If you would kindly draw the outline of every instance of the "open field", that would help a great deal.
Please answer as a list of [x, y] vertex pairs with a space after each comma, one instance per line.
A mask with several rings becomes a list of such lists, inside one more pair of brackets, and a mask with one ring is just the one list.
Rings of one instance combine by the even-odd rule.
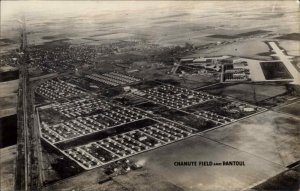
[[134, 76], [145, 80], [162, 79], [164, 78], [171, 69], [171, 67], [155, 67], [151, 68], [145, 68], [137, 73], [134, 74]]
[[193, 128], [196, 129], [201, 132], [202, 131], [215, 127], [217, 125], [212, 121], [208, 121], [203, 118], [200, 118], [193, 115], [189, 114], [176, 110], [170, 109], [171, 110], [167, 110], [160, 113], [158, 114], [160, 115], [175, 122], [180, 123]]
[[44, 191], [63, 190], [88, 190], [94, 186], [96, 189], [97, 187], [98, 186], [103, 186], [97, 182], [101, 179], [106, 177], [106, 175], [100, 170], [102, 169], [95, 169], [76, 176], [74, 177], [69, 178], [63, 181], [58, 182], [46, 187], [43, 189]]
[[288, 55], [295, 56], [300, 56], [299, 49], [300, 51], [299, 42], [300, 41], [288, 40], [280, 40], [278, 41], [281, 47], [286, 51]]
[[206, 37], [210, 37], [213, 38], [228, 39], [232, 39], [244, 37], [253, 36], [263, 34], [270, 32], [271, 31], [256, 30], [254, 31], [246, 32], [233, 35], [211, 35]]
[[205, 134], [204, 136], [236, 148], [242, 151], [247, 152], [281, 165], [286, 166], [300, 160], [300, 150], [299, 133], [300, 119], [280, 113], [269, 111], [252, 117]]
[[278, 106], [280, 107], [281, 106], [287, 105], [300, 100], [298, 96], [289, 95], [289, 93], [286, 94], [280, 95], [279, 95], [275, 97], [268, 98], [264, 100], [259, 102], [258, 104], [263, 107], [268, 108], [270, 108]]
[[[8, 66], [10, 65], [5, 65], [0, 67], [0, 72], [1, 74], [7, 72], [19, 71], [18, 70], [16, 67]], [[14, 76], [19, 76], [18, 72], [17, 74], [15, 73], [13, 74], [16, 74], [12, 76], [16, 77]]]
[[244, 57], [248, 57], [260, 59], [270, 59], [269, 57], [265, 56], [259, 56], [258, 54], [265, 52], [269, 52], [269, 48], [268, 47], [262, 40], [262, 39], [251, 39], [243, 41], [239, 41], [226, 45], [221, 45], [214, 48], [207, 49], [203, 50], [200, 50], [198, 53], [190, 55], [193, 57], [193, 56], [197, 57], [202, 56], [208, 56], [206, 57], [213, 56], [219, 56], [228, 55]]
[[3, 109], [11, 108], [15, 108], [17, 103], [17, 96], [15, 93], [14, 95], [4, 96], [6, 97], [1, 97], [0, 104], [1, 111]]
[[[209, 191], [222, 190], [225, 188], [229, 190], [240, 190], [263, 179], [270, 177], [283, 170], [283, 167], [268, 161], [219, 143], [199, 136], [195, 136], [178, 143], [169, 145], [150, 152], [132, 157], [132, 160], [143, 162], [145, 168], [151, 173], [161, 176], [165, 180], [170, 182], [186, 190], [190, 190], [194, 191], [199, 190], [205, 190]], [[210, 161], [214, 162], [233, 161], [245, 161], [245, 166], [174, 166], [174, 162], [179, 161]], [[151, 182], [146, 183], [151, 185]]]
[[162, 179], [155, 174], [150, 173], [149, 171], [144, 169], [140, 169], [135, 171], [132, 171], [127, 174], [118, 176], [110, 180], [100, 184], [99, 181], [106, 178], [107, 176], [103, 174], [102, 169], [95, 169], [75, 177], [70, 178], [65, 181], [56, 183], [43, 189], [45, 191], [50, 191], [59, 189], [59, 190], [63, 189], [68, 190], [81, 190], [85, 191], [90, 190], [113, 191], [129, 191], [133, 190], [142, 191], [155, 190], [178, 191], [182, 191], [184, 190], [172, 183]]
[[[215, 95], [223, 95], [233, 97], [237, 99], [249, 102], [254, 103], [257, 101], [259, 101], [282, 94], [286, 92], [286, 90], [285, 86], [273, 85], [245, 84], [238, 84], [234, 85], [231, 85], [223, 87], [217, 87], [213, 89], [208, 90], [206, 91]], [[256, 95], [254, 97], [254, 90]]]
[[0, 118], [0, 127], [1, 137], [0, 148], [4, 148], [8, 146], [15, 145], [17, 142], [17, 114], [3, 117]]
[[165, 179], [159, 175], [153, 173], [147, 169], [140, 169], [136, 171], [131, 171], [131, 172], [125, 175], [119, 176], [113, 179], [115, 181], [129, 190], [144, 191], [154, 190], [175, 191], [185, 191], [181, 187]]
[[4, 109], [0, 111], [0, 115], [1, 119], [3, 117], [14, 115], [17, 113], [17, 108], [15, 107], [10, 108]]
[[9, 147], [8, 147], [0, 149], [0, 177], [1, 175], [0, 184], [0, 190], [3, 191], [11, 191], [16, 189], [14, 189], [15, 181], [15, 170], [16, 150], [16, 146], [11, 146]]
[[134, 106], [147, 112], [157, 113], [160, 112], [167, 110], [168, 110], [168, 108], [164, 106], [151, 102], [145, 102], [147, 103], [138, 104], [140, 105], [136, 105]]
[[162, 83], [174, 85], [177, 85], [181, 87], [191, 89], [195, 89], [199, 88], [203, 86], [214, 84], [219, 82], [218, 78], [218, 74], [209, 76], [202, 75], [198, 75], [196, 76], [192, 75], [188, 75], [181, 77], [173, 75], [165, 75], [160, 78], [159, 78], [156, 80]]
[[[224, 87], [220, 86], [206, 90], [208, 92], [215, 95], [226, 96], [234, 97], [234, 98], [252, 103], [254, 103], [257, 101], [261, 101], [268, 98], [276, 96], [282, 94], [286, 92], [286, 88], [287, 87], [278, 85], [248, 84], [238, 84], [234, 85], [229, 85]], [[254, 92], [255, 90], [255, 94], [254, 96]]]
[[297, 101], [297, 102], [290, 104], [287, 105], [282, 107], [277, 108], [276, 110], [278, 110], [278, 111], [286, 113], [297, 116], [298, 117], [300, 117], [300, 101]]
[[160, 85], [162, 84], [156, 81], [143, 81], [145, 82], [141, 82], [135, 85], [133, 85], [133, 87], [141, 90], [144, 90], [149, 89]]
[[8, 96], [14, 94], [16, 94], [18, 90], [19, 84], [19, 80], [13, 80], [11, 81], [1, 82], [0, 85], [0, 97], [3, 97]]
[[16, 80], [19, 78], [19, 72], [18, 70], [14, 70], [12, 71], [0, 72], [0, 83], [2, 82]]
[[[96, 5], [92, 2], [88, 3], [77, 3], [79, 6], [71, 6], [70, 2], [61, 3], [58, 7], [69, 7], [66, 12], [61, 11], [58, 15], [48, 14], [58, 9], [57, 4], [52, 4], [24, 2], [18, 7], [14, 7], [14, 11], [4, 11], [5, 18], [1, 23], [3, 34], [6, 38], [2, 40], [6, 48], [15, 47], [15, 44], [18, 40], [17, 24], [13, 25], [15, 17], [12, 13], [21, 11], [23, 5], [31, 8], [27, 15], [28, 21], [31, 27], [29, 31], [29, 42], [35, 44], [42, 44], [50, 41], [68, 38], [71, 44], [86, 43], [96, 44], [112, 42], [117, 38], [122, 40], [135, 39], [143, 39], [163, 46], [174, 45], [183, 45], [188, 42], [198, 45], [212, 42], [216, 42], [216, 39], [205, 37], [211, 35], [235, 35], [241, 38], [247, 38], [250, 36], [262, 35], [259, 31], [264, 31], [281, 30], [286, 33], [295, 33], [298, 29], [291, 17], [297, 18], [300, 15], [293, 3], [287, 2], [276, 5], [280, 7], [276, 12], [270, 12], [270, 4], [263, 2], [256, 2], [255, 7], [253, 7], [251, 2], [244, 2], [242, 11], [239, 4], [229, 4], [225, 2], [220, 2], [217, 8], [213, 2], [205, 2], [201, 3], [195, 2], [165, 2], [157, 4], [145, 2], [139, 3], [129, 3], [120, 5], [115, 2], [103, 2]], [[2, 3], [3, 11], [9, 6], [9, 3]], [[88, 14], [80, 14], [82, 9], [90, 10]], [[230, 19], [230, 22], [224, 22], [224, 18]], [[254, 18], [257, 25], [252, 25]], [[283, 14], [288, 10], [290, 14]], [[83, 38], [92, 38], [90, 41]], [[212, 14], [211, 10], [215, 10]], [[297, 10], [293, 12], [290, 10]]]
[[17, 97], [17, 95], [15, 94], [12, 95], [3, 97], [0, 100], [0, 117], [2, 117], [10, 115], [16, 114]]
[[300, 38], [300, 33], [289, 33], [291, 34], [287, 34], [277, 37], [277, 39], [290, 40], [298, 40], [299, 42]]
[[300, 173], [295, 171], [291, 169], [283, 172], [273, 177], [258, 185], [252, 188], [256, 191], [261, 190], [291, 190], [289, 191], [295, 190], [295, 191], [299, 189], [299, 187]]

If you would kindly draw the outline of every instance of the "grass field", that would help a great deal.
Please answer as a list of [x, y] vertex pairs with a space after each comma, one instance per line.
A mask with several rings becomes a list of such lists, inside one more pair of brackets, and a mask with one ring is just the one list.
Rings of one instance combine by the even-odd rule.
[[239, 38], [244, 37], [257, 35], [264, 34], [269, 32], [271, 31], [257, 30], [255, 31], [251, 31], [237, 34], [233, 35], [225, 35], [219, 34], [207, 36], [213, 38], [229, 39]]
[[19, 80], [14, 80], [10, 81], [2, 82], [0, 84], [0, 97], [3, 97], [11, 95], [17, 93], [17, 92], [19, 85]]
[[284, 48], [285, 51], [286, 49], [287, 54], [293, 56], [300, 56], [299, 47], [299, 41], [293, 40], [279, 40], [279, 43], [282, 48]]
[[2, 117], [14, 114], [16, 113], [17, 97], [17, 95], [16, 94], [12, 95], [3, 97], [1, 97], [0, 102], [0, 117]]
[[286, 113], [297, 116], [298, 117], [300, 117], [300, 101], [294, 103], [281, 107], [280, 107], [277, 109], [278, 111]]
[[295, 117], [288, 116], [284, 114], [270, 111], [269, 111], [256, 115], [254, 117], [248, 118], [219, 129], [207, 133], [205, 136], [248, 153], [250, 153], [263, 158], [269, 161], [272, 161], [285, 167], [286, 166], [299, 160], [300, 154], [299, 150], [300, 148], [299, 132], [300, 120]]
[[197, 117], [193, 115], [189, 114], [179, 111], [171, 109], [169, 110], [167, 110], [160, 113], [159, 114], [164, 117], [174, 121], [196, 129], [201, 132], [202, 131], [215, 127], [217, 125], [212, 121], [208, 121], [202, 118]]
[[63, 190], [91, 190], [91, 188], [95, 187], [99, 189], [102, 185], [103, 184], [98, 184], [98, 181], [107, 176], [99, 169], [96, 169], [89, 171], [74, 177], [67, 179], [63, 181], [58, 182], [46, 187], [43, 189], [44, 191]]
[[[246, 101], [251, 103], [255, 103], [257, 101], [261, 101], [266, 99], [272, 97], [282, 94], [286, 92], [286, 87], [282, 85], [263, 85], [255, 84], [257, 85], [245, 84], [237, 84], [233, 85], [223, 86], [218, 86], [214, 88], [207, 90], [206, 91], [212, 94], [222, 96], [228, 96], [233, 97], [240, 100]], [[255, 97], [254, 95], [254, 90], [256, 95]], [[256, 101], [255, 99], [256, 96]]]
[[16, 146], [11, 146], [1, 149], [0, 150], [0, 164], [1, 168], [0, 169], [0, 177], [1, 175], [0, 184], [0, 190], [7, 191], [14, 190], [15, 174], [15, 170], [16, 150]]
[[289, 33], [291, 34], [287, 34], [277, 37], [277, 39], [290, 40], [298, 40], [299, 42], [300, 38], [300, 33]]
[[249, 39], [251, 40], [238, 41], [227, 45], [217, 46], [214, 48], [202, 50], [201, 49], [198, 53], [191, 55], [196, 57], [201, 56], [217, 56], [230, 55], [244, 57], [249, 57], [266, 59], [269, 57], [265, 56], [260, 56], [257, 54], [262, 53], [270, 51], [269, 50], [268, 46], [260, 39]]
[[[203, 190], [208, 191], [224, 190], [225, 187], [228, 190], [241, 190], [258, 181], [271, 176], [285, 168], [268, 161], [266, 161], [254, 156], [217, 142], [204, 138], [201, 136], [195, 136], [185, 140], [148, 152], [132, 157], [135, 161], [145, 161], [144, 168], [148, 170], [151, 173], [161, 176], [160, 181], [166, 180], [186, 190], [193, 191]], [[173, 162], [182, 161], [210, 161], [214, 162], [233, 161], [245, 161], [246, 166], [175, 166]], [[153, 184], [150, 178], [148, 184]]]
[[17, 96], [16, 94], [14, 95], [6, 96], [1, 98], [0, 101], [0, 106], [1, 110], [4, 109], [16, 107], [17, 101]]
[[175, 191], [184, 191], [184, 190], [175, 184], [172, 183], [166, 180], [162, 177], [160, 175], [149, 172], [149, 170], [145, 169], [140, 169], [136, 171], [131, 171], [131, 172], [125, 175], [114, 178], [114, 182], [115, 181], [129, 190], [144, 191], [154, 190]]

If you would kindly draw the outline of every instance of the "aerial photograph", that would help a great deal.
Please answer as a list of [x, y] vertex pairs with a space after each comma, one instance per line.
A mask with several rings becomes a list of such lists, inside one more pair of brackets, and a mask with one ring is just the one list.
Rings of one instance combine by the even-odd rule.
[[295, 0], [267, 1], [210, 1], [206, 0], [190, 1], [91, 1], [63, 0], [59, 1], [1, 0], [0, 5], [0, 179], [0, 191], [223, 191], [300, 191], [300, 3]]

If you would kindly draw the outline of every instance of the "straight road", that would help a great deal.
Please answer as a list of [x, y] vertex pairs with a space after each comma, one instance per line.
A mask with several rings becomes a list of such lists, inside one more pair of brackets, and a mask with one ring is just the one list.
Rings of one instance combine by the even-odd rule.
[[24, 21], [20, 21], [22, 30], [21, 35], [21, 50], [24, 54], [20, 54], [19, 64], [19, 68], [20, 74], [19, 73], [20, 81], [20, 85], [18, 101], [18, 138], [17, 142], [18, 146], [18, 150], [16, 168], [16, 180], [15, 189], [18, 190], [26, 190], [24, 191], [30, 190], [28, 186], [29, 181], [29, 166], [30, 164], [29, 157], [28, 134], [29, 136], [28, 127], [28, 120], [27, 107], [28, 109], [27, 100], [27, 92], [28, 74], [26, 68], [26, 51], [27, 43], [26, 28], [25, 19], [22, 20]]
[[38, 190], [41, 184], [40, 173], [40, 164], [39, 157], [40, 151], [38, 146], [39, 142], [39, 135], [34, 127], [34, 120], [33, 116], [34, 112], [33, 107], [32, 93], [31, 89], [29, 85], [29, 77], [27, 65], [28, 63], [29, 54], [27, 50], [27, 40], [26, 23], [24, 18], [21, 22], [20, 20], [22, 30], [21, 35], [21, 48], [22, 54], [20, 54], [19, 64], [20, 78], [20, 87], [18, 100], [18, 150], [16, 168], [16, 183], [15, 190], [22, 190], [26, 191], [33, 190]]

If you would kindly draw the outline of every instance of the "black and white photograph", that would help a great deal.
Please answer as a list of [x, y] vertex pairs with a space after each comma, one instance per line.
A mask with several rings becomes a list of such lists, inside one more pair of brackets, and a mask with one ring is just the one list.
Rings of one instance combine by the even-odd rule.
[[74, 0], [0, 0], [0, 191], [300, 191], [300, 3], [295, 0], [234, 0], [196, 0], [192, 1], [178, 0], [116, 0], [108, 1], [92, 0], [88, 1]]

